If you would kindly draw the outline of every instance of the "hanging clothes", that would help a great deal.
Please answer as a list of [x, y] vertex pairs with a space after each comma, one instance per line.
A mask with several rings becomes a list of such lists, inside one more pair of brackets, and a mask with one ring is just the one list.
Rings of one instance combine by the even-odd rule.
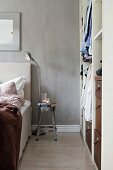
[[87, 77], [89, 70], [89, 68], [88, 68], [84, 70], [83, 69], [84, 75], [83, 74], [84, 78], [84, 83], [82, 91], [81, 102], [81, 109], [85, 109], [85, 99], [86, 89], [87, 81]]
[[87, 80], [86, 94], [84, 95], [86, 95], [85, 104], [85, 117], [86, 121], [91, 121], [92, 119], [92, 64], [90, 67], [90, 71], [88, 75]]
[[81, 50], [80, 50], [83, 56], [86, 55], [84, 56], [88, 56], [92, 55], [91, 52], [88, 51], [91, 51], [92, 37], [92, 0], [90, 0], [89, 3], [89, 4], [88, 8], [87, 13], [85, 30], [83, 38]]
[[90, 64], [90, 65], [87, 72], [87, 77], [85, 83], [85, 85], [82, 92], [81, 104], [81, 108], [85, 110], [85, 120], [88, 121], [92, 120], [92, 64]]

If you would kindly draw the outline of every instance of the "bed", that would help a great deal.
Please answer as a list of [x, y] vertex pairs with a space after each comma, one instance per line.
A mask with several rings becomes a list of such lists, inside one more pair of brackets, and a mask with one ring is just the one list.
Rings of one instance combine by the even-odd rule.
[[28, 140], [31, 134], [31, 118], [32, 114], [31, 99], [31, 64], [29, 63], [18, 63], [11, 62], [7, 63], [0, 63], [0, 83], [6, 82], [7, 81], [13, 79], [22, 75], [26, 77], [26, 81], [24, 89], [25, 99], [24, 107], [23, 105], [20, 110], [21, 110], [22, 119], [22, 123], [21, 138], [20, 145], [19, 160], [22, 156], [22, 154]]

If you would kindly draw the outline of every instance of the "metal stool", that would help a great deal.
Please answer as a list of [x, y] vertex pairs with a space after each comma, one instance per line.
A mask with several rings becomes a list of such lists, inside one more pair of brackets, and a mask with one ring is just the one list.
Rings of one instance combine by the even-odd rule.
[[49, 110], [52, 114], [52, 120], [53, 126], [49, 128], [52, 128], [54, 135], [54, 140], [57, 141], [57, 135], [56, 131], [57, 131], [55, 119], [55, 113], [56, 107], [56, 103], [38, 103], [39, 116], [38, 120], [37, 135], [36, 141], [40, 140], [39, 139], [39, 138], [41, 131], [41, 117], [44, 112], [49, 112]]

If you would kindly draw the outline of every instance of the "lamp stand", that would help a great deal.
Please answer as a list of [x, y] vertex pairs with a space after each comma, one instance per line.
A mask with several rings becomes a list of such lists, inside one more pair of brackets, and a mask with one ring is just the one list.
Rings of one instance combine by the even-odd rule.
[[34, 60], [34, 64], [35, 62], [38, 68], [38, 93], [39, 101], [41, 101], [41, 78], [40, 67], [38, 63]]

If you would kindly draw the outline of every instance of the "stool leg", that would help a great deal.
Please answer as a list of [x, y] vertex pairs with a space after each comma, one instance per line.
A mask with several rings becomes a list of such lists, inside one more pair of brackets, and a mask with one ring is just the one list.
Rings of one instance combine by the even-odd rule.
[[57, 141], [57, 135], [56, 131], [57, 131], [55, 118], [55, 108], [52, 112], [52, 116], [53, 126], [54, 140]]
[[40, 133], [41, 119], [41, 116], [42, 112], [40, 110], [39, 116], [38, 123], [37, 136], [36, 141], [40, 140], [39, 139]]

